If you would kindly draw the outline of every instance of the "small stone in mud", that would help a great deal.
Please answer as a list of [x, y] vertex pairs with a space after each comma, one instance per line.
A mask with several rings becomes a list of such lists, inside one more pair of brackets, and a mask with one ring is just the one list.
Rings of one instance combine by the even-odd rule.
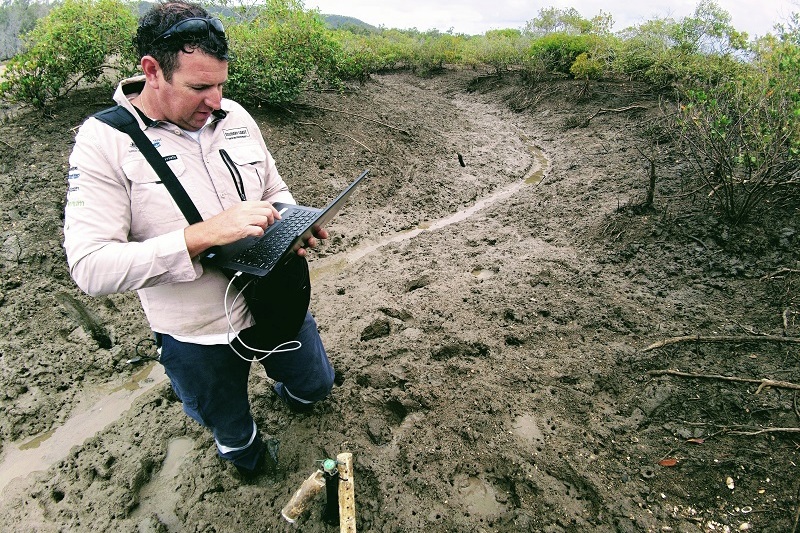
[[505, 344], [509, 346], [520, 346], [524, 344], [524, 340], [514, 335], [507, 335], [505, 338]]
[[462, 358], [467, 357], [486, 357], [489, 353], [489, 347], [482, 343], [475, 343], [459, 341], [443, 346], [433, 351], [431, 358], [438, 361], [447, 360], [456, 357]]
[[411, 292], [420, 288], [423, 288], [431, 283], [429, 276], [425, 275], [417, 279], [409, 281], [406, 287], [406, 292]]
[[389, 308], [383, 307], [378, 309], [383, 313], [392, 318], [395, 318], [404, 322], [408, 321], [413, 319], [413, 315], [405, 310], [400, 310]]
[[363, 341], [389, 336], [391, 332], [391, 326], [388, 320], [384, 319], [376, 319], [362, 331], [360, 339]]

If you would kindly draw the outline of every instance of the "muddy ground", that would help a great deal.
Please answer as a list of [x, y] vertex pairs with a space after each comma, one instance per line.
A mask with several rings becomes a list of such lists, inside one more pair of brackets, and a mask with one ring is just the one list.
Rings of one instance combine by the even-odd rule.
[[[306, 94], [302, 105], [254, 110], [279, 168], [300, 202], [321, 206], [364, 168], [372, 169], [368, 183], [330, 226], [332, 238], [314, 255], [312, 308], [339, 378], [332, 395], [309, 415], [295, 415], [274, 401], [263, 373], [251, 373], [253, 414], [260, 426], [280, 440], [279, 472], [245, 485], [216, 458], [211, 434], [187, 418], [153, 362], [127, 363], [148, 351], [149, 332], [134, 294], [95, 299], [82, 295], [69, 278], [60, 244], [68, 156], [76, 125], [109, 102], [110, 90], [82, 91], [47, 116], [10, 110], [0, 126], [1, 318], [5, 333], [0, 341], [0, 434], [4, 461], [18, 448], [36, 449], [110, 391], [155, 382], [121, 417], [52, 461], [52, 467], [10, 480], [0, 498], [0, 523], [14, 531], [295, 531], [280, 516], [280, 509], [321, 459], [346, 451], [354, 453], [358, 529], [362, 531], [791, 531], [797, 527], [800, 444], [797, 390], [719, 378], [771, 379], [800, 384], [800, 345], [765, 335], [798, 337], [800, 222], [796, 203], [779, 205], [739, 229], [718, 222], [705, 191], [692, 194], [691, 169], [678, 147], [654, 127], [662, 111], [656, 95], [629, 83], [601, 82], [582, 98], [579, 86], [564, 80], [530, 86], [512, 74], [500, 80], [471, 70], [421, 78], [406, 74], [381, 75], [345, 94]], [[298, 522], [300, 531], [336, 531], [321, 520], [324, 496]], [[650, 169], [645, 155], [655, 161], [658, 180], [654, 208], [642, 208]], [[647, 350], [651, 344], [676, 336], [728, 337], [723, 342], [683, 342]], [[668, 369], [717, 377], [704, 379], [656, 373]], [[93, 321], [103, 326], [93, 334], [80, 325]]]

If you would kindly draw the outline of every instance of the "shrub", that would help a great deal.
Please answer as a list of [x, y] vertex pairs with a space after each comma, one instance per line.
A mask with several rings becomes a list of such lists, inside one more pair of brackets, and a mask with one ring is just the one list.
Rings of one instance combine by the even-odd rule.
[[416, 32], [382, 28], [376, 31], [368, 32], [363, 31], [353, 32], [347, 29], [340, 29], [333, 32], [333, 39], [339, 44], [340, 50], [337, 60], [337, 74], [342, 78], [347, 79], [366, 80], [370, 73], [408, 68], [415, 62], [417, 42], [413, 36]]
[[129, 6], [119, 0], [66, 0], [63, 4], [55, 8], [45, 17], [38, 20], [33, 30], [25, 36], [26, 50], [8, 63], [5, 75], [6, 79], [0, 87], [0, 94], [39, 108], [45, 107], [75, 88], [80, 81], [97, 82], [105, 70], [113, 66], [126, 74], [132, 72], [136, 62], [131, 40], [136, 28], [137, 20]]
[[377, 40], [368, 36], [340, 29], [334, 32], [332, 36], [339, 48], [336, 59], [336, 75], [343, 79], [352, 79], [360, 81], [366, 81], [371, 73], [378, 71], [381, 67], [381, 61], [376, 46]]
[[488, 65], [494, 69], [495, 73], [500, 74], [512, 67], [523, 63], [524, 53], [528, 40], [519, 30], [505, 29], [507, 30], [495, 30], [487, 31], [484, 36], [475, 37], [470, 40], [468, 46], [472, 53], [467, 56], [470, 62]]
[[745, 57], [746, 35], [735, 30], [730, 24], [730, 15], [711, 0], [703, 0], [698, 5], [693, 15], [677, 21], [668, 18], [651, 20], [622, 32], [619, 51], [613, 66], [617, 72], [648, 82], [662, 89], [671, 86], [679, 80], [692, 77], [712, 78], [716, 68], [728, 69], [726, 63], [734, 63], [738, 57]]
[[602, 38], [595, 35], [573, 35], [565, 33], [552, 33], [533, 41], [527, 52], [527, 60], [550, 72], [565, 74], [570, 74], [571, 67], [579, 55], [591, 53], [600, 46], [598, 41]]
[[461, 62], [467, 37], [462, 35], [456, 35], [449, 33], [441, 33], [435, 29], [418, 35], [418, 43], [413, 51], [412, 66], [416, 72], [423, 75], [434, 71], [443, 69], [446, 64], [457, 64]]
[[725, 78], [708, 83], [695, 83], [683, 90], [676, 126], [699, 180], [707, 186], [725, 218], [735, 224], [740, 223], [766, 202], [777, 200], [786, 195], [796, 196], [800, 179], [800, 96], [796, 88], [800, 85], [800, 46], [792, 42], [773, 40], [763, 41], [756, 61], [729, 72]]
[[574, 8], [562, 9], [554, 7], [550, 7], [540, 9], [537, 17], [527, 22], [525, 31], [538, 37], [556, 33], [575, 35], [592, 33], [593, 29], [593, 21], [586, 19]]
[[590, 56], [585, 52], [580, 54], [570, 68], [570, 72], [576, 79], [580, 79], [585, 82], [581, 91], [581, 96], [585, 96], [588, 93], [590, 80], [599, 79], [602, 75], [605, 68], [605, 63], [600, 59], [595, 56]]
[[264, 6], [251, 9], [252, 19], [231, 24], [227, 29], [232, 57], [229, 67], [229, 77], [225, 92], [231, 97], [245, 103], [280, 103], [294, 100], [311, 83], [336, 83], [336, 60], [341, 49], [332, 38], [324, 23], [315, 12], [305, 11], [300, 0], [268, 0]]

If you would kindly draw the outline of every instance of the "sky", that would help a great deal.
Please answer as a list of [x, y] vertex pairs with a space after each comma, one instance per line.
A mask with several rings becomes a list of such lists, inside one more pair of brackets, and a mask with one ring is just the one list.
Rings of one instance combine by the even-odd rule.
[[[523, 28], [526, 22], [536, 17], [541, 8], [554, 7], [563, 9], [573, 7], [585, 18], [589, 19], [603, 11], [612, 15], [614, 21], [613, 32], [645, 21], [665, 17], [677, 19], [692, 15], [699, 1], [680, 0], [639, 2], [634, 0], [579, 0], [532, 2], [521, 0], [380, 0], [305, 0], [305, 7], [309, 9], [318, 8], [322, 14], [334, 14], [354, 17], [374, 26], [404, 29], [415, 28], [421, 31], [436, 29], [445, 32], [451, 29], [456, 33], [481, 34], [490, 29]], [[751, 38], [763, 35], [771, 31], [775, 23], [785, 23], [792, 12], [800, 12], [800, 0], [716, 0], [716, 4], [731, 14], [731, 23], [737, 30], [747, 32]]]

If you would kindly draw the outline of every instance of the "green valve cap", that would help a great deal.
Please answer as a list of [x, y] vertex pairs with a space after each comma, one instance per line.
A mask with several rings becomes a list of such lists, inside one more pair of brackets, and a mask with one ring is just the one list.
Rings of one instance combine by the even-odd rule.
[[337, 461], [332, 459], [326, 459], [323, 463], [323, 469], [326, 473], [330, 474], [336, 471], [337, 469]]

